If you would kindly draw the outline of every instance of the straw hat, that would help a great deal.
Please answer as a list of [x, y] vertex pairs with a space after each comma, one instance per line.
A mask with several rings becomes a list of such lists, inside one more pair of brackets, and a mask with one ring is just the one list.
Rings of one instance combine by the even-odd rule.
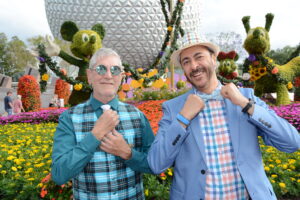
[[215, 56], [217, 56], [219, 52], [219, 47], [212, 43], [206, 40], [202, 37], [200, 37], [197, 33], [193, 32], [188, 32], [184, 34], [184, 35], [178, 42], [178, 46], [179, 46], [178, 50], [174, 51], [171, 56], [170, 58], [172, 63], [176, 66], [181, 66], [180, 61], [180, 55], [182, 51], [188, 48], [199, 45], [201, 46], [205, 46], [212, 50], [213, 51]]

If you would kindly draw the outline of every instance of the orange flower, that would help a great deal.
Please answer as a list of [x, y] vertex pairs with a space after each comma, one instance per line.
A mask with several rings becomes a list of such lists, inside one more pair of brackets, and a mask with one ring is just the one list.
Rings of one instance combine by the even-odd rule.
[[259, 61], [254, 61], [253, 64], [255, 66], [259, 65]]
[[45, 186], [43, 186], [40, 193], [41, 198], [43, 198], [47, 195], [48, 191], [46, 190]]
[[120, 100], [125, 100], [126, 98], [126, 93], [122, 92], [124, 91], [119, 91], [118, 94], [118, 98], [119, 96]]
[[126, 83], [122, 85], [122, 89], [125, 93], [126, 92], [130, 91], [130, 85]]
[[50, 173], [43, 179], [42, 180], [41, 182], [43, 183], [46, 183], [50, 181], [51, 177], [51, 173]]
[[271, 72], [273, 74], [277, 74], [279, 70], [278, 69], [277, 67], [274, 67]]

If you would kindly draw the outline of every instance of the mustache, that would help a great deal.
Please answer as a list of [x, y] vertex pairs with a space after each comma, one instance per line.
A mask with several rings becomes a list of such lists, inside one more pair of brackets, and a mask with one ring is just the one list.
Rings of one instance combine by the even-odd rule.
[[199, 67], [197, 68], [191, 72], [190, 71], [190, 76], [193, 76], [198, 73], [202, 72], [206, 72], [206, 71], [205, 67]]

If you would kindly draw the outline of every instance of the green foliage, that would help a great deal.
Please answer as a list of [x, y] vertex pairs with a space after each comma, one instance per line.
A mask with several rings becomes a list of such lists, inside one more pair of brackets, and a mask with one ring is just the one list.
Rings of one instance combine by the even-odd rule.
[[160, 200], [165, 200], [169, 199], [169, 193], [172, 180], [172, 177], [167, 175], [164, 172], [164, 177], [162, 177], [159, 175], [144, 174], [143, 177], [144, 191], [146, 199], [147, 200], [153, 200], [151, 199]]
[[269, 51], [266, 55], [274, 60], [274, 62], [280, 65], [282, 65], [286, 63], [289, 58], [293, 53], [294, 51], [295, 53], [296, 47], [286, 46], [283, 48]]
[[180, 90], [175, 90], [163, 89], [159, 90], [147, 89], [138, 89], [134, 91], [134, 100], [136, 101], [155, 100], [159, 100], [166, 99], [166, 100], [174, 98], [182, 94], [183, 94], [189, 90], [189, 88], [184, 88]]
[[259, 55], [267, 53], [270, 49], [270, 40], [268, 32], [263, 28], [261, 27], [257, 27], [253, 29], [250, 30], [251, 34], [248, 34], [243, 46], [249, 54], [252, 54]]
[[73, 37], [79, 30], [77, 26], [74, 22], [70, 21], [67, 21], [63, 23], [60, 30], [61, 35], [64, 40], [69, 41], [71, 42], [73, 38]]
[[101, 39], [102, 41], [105, 36], [105, 31], [106, 33], [104, 26], [101, 24], [97, 24], [93, 26], [91, 30], [92, 30], [98, 33]]
[[25, 67], [31, 66], [35, 66], [36, 62], [37, 62], [35, 58], [27, 51], [27, 47], [25, 43], [18, 38], [17, 36], [13, 36], [10, 41], [9, 41], [4, 33], [0, 33], [0, 66], [1, 68], [0, 73], [10, 76], [14, 76], [14, 75], [24, 71]]

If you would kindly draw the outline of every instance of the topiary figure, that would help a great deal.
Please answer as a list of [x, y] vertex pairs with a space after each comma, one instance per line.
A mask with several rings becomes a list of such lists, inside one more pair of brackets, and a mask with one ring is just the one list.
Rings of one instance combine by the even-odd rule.
[[27, 112], [31, 111], [29, 112], [39, 111], [40, 107], [41, 107], [40, 94], [39, 86], [36, 79], [33, 76], [29, 75], [24, 75], [19, 79], [18, 84], [17, 94], [22, 96], [21, 100], [25, 111]]
[[[102, 41], [105, 35], [105, 29], [101, 24], [97, 24], [93, 26], [91, 30], [79, 30], [75, 23], [70, 21], [68, 21], [63, 23], [60, 30], [62, 38], [67, 41], [71, 42], [70, 50], [76, 58], [60, 49], [60, 47], [47, 37], [47, 44], [45, 51], [50, 56], [58, 56], [60, 57], [69, 63], [78, 67], [79, 67], [78, 77], [74, 79], [87, 84], [86, 69], [88, 68], [88, 64], [91, 57], [98, 49], [102, 47]], [[74, 87], [69, 100], [69, 104], [75, 105], [84, 101], [88, 99], [90, 95], [91, 90], [82, 91], [82, 84], [74, 84], [73, 82]], [[58, 71], [54, 71], [58, 76], [72, 84], [68, 79], [64, 79], [65, 75]]]
[[273, 14], [269, 13], [266, 16], [266, 22], [265, 27], [257, 27], [250, 30], [250, 16], [246, 16], [242, 18], [242, 21], [247, 34], [247, 36], [244, 42], [244, 47], [249, 54], [249, 57], [245, 61], [243, 67], [243, 78], [254, 82], [254, 86], [255, 94], [260, 97], [265, 93], [277, 93], [276, 105], [285, 105], [291, 103], [289, 98], [288, 91], [290, 89], [293, 87], [292, 82], [294, 78], [300, 74], [300, 56], [296, 57], [291, 60], [286, 64], [281, 66], [274, 63], [273, 60], [267, 57], [266, 54], [270, 49], [270, 43], [269, 32], [274, 16]]
[[222, 51], [222, 52], [219, 53], [218, 57], [217, 55], [218, 62], [219, 60], [218, 74], [223, 77], [227, 79], [231, 80], [237, 77], [238, 77], [237, 67], [238, 69], [238, 65], [234, 62], [237, 61], [239, 57], [237, 53], [235, 51], [231, 51], [227, 53]]

